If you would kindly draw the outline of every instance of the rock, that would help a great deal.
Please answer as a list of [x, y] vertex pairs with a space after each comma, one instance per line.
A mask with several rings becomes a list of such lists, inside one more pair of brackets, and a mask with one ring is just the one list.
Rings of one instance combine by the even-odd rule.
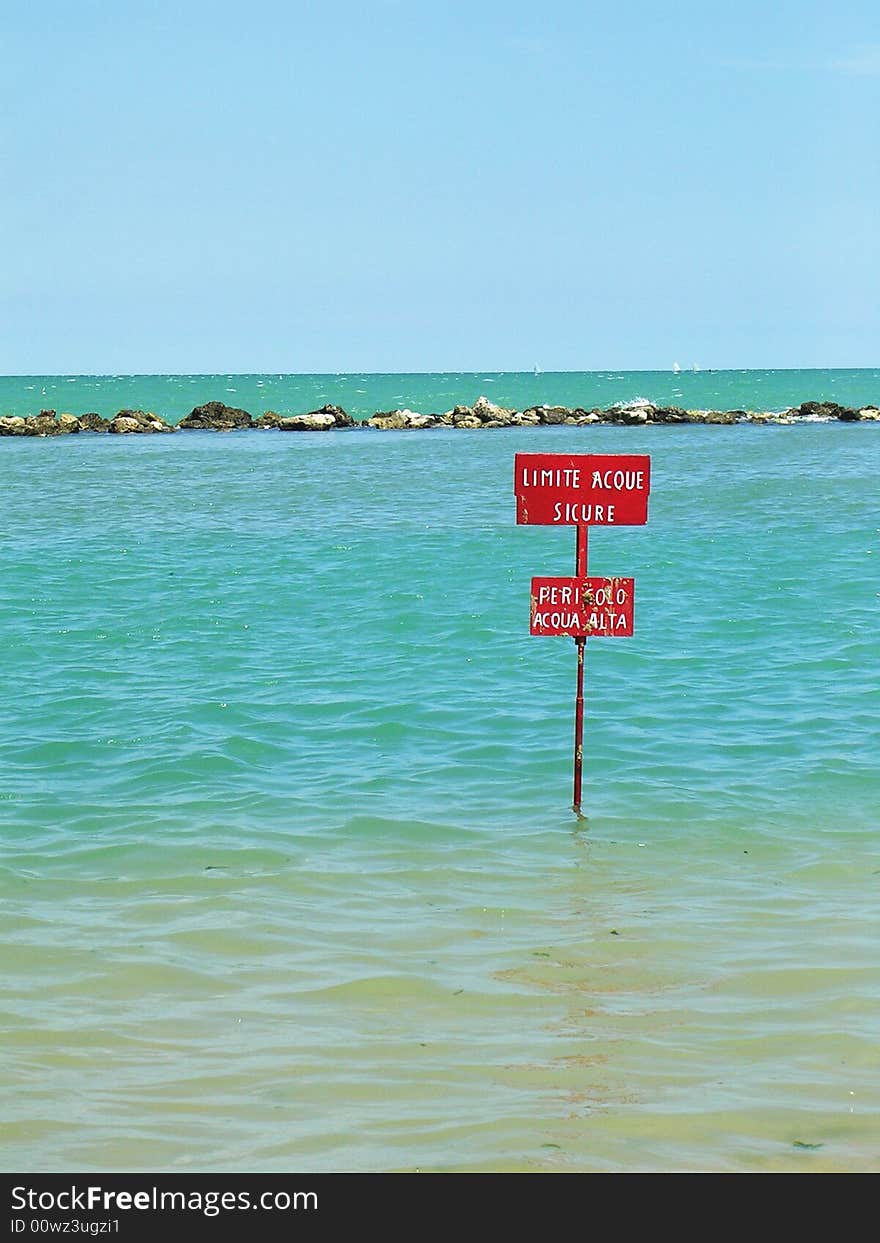
[[137, 434], [170, 433], [176, 430], [173, 426], [167, 423], [154, 413], [140, 410], [129, 410], [125, 409], [118, 412], [110, 421], [106, 430], [113, 434]]
[[329, 414], [310, 413], [306, 414], [280, 418], [277, 425], [278, 430], [287, 432], [294, 431], [327, 431], [336, 426], [334, 417]]
[[366, 425], [381, 430], [418, 430], [434, 427], [438, 422], [436, 416], [417, 413], [407, 409], [384, 412], [378, 412], [366, 421]]
[[681, 408], [673, 407], [658, 407], [653, 410], [651, 417], [651, 421], [657, 423], [686, 423], [690, 421], [689, 412]]
[[250, 427], [254, 424], [251, 416], [247, 411], [227, 406], [220, 401], [212, 401], [197, 407], [178, 424], [180, 430], [220, 430], [224, 431]]
[[719, 416], [718, 421], [723, 421], [720, 417], [724, 412], [704, 410], [689, 410], [686, 412], [687, 418], [687, 422], [693, 424], [705, 424], [710, 423], [716, 420], [716, 416]]
[[285, 431], [320, 431], [329, 430], [335, 427], [351, 427], [359, 425], [343, 409], [329, 404], [320, 409], [303, 414], [291, 415], [282, 415], [269, 410], [252, 422], [252, 426], [261, 429], [277, 429]]
[[628, 424], [644, 424], [652, 417], [656, 408], [652, 402], [645, 398], [636, 398], [631, 400], [617, 402], [608, 407], [605, 413], [610, 421]]
[[137, 419], [125, 416], [120, 414], [114, 417], [111, 421], [108, 428], [108, 432], [113, 434], [142, 433], [143, 429]]
[[26, 417], [18, 416], [8, 416], [0, 419], [0, 435], [4, 435], [44, 437], [79, 432], [79, 421], [70, 415], [57, 419], [54, 412], [46, 411], [37, 416]]
[[786, 415], [793, 417], [824, 417], [828, 418], [836, 416], [837, 403], [809, 401], [803, 403], [798, 407], [787, 410]]
[[406, 426], [406, 420], [402, 411], [388, 411], [384, 412], [377, 412], [366, 420], [366, 425], [371, 428], [382, 430], [404, 430]]
[[451, 411], [438, 417], [441, 424], [467, 428], [482, 426], [495, 428], [518, 425], [518, 412], [497, 405], [484, 396], [480, 396], [472, 407], [457, 404]]
[[41, 411], [38, 416], [31, 417], [11, 416], [0, 420], [3, 426], [0, 434], [11, 435], [48, 436], [77, 433], [80, 431], [80, 420], [75, 416], [68, 413], [57, 415], [55, 411]]
[[786, 416], [794, 418], [801, 417], [806, 417], [814, 419], [830, 419], [835, 418], [845, 421], [856, 421], [858, 417], [858, 411], [848, 407], [844, 407], [835, 402], [829, 401], [821, 402], [810, 401], [802, 403], [799, 407], [790, 409], [785, 412]]
[[79, 416], [80, 427], [81, 431], [96, 432], [105, 432], [109, 427], [110, 420], [103, 417], [99, 414], [95, 412], [89, 412]]
[[36, 433], [27, 425], [32, 421], [19, 416], [6, 416], [0, 418], [0, 436], [21, 436], [32, 435]]
[[367, 426], [380, 430], [405, 430], [407, 426], [406, 414], [402, 411], [389, 411], [387, 412], [378, 412], [366, 420]]
[[325, 404], [320, 410], [309, 412], [312, 414], [331, 415], [337, 427], [348, 427], [355, 426], [356, 422], [344, 409], [331, 404]]
[[747, 412], [745, 421], [753, 424], [764, 425], [794, 425], [797, 420], [788, 411], [784, 412]]
[[723, 412], [719, 411], [706, 411], [703, 421], [708, 424], [733, 425], [736, 421], [735, 413], [728, 411]]
[[647, 423], [649, 419], [654, 413], [655, 407], [643, 399], [628, 403], [616, 403], [606, 409], [603, 413], [603, 421], [630, 425]]
[[540, 424], [540, 416], [533, 410], [528, 410], [521, 412], [515, 412], [511, 419], [510, 426], [536, 426]]
[[640, 405], [626, 406], [620, 404], [615, 407], [610, 407], [601, 413], [601, 421], [609, 423], [622, 424], [645, 424], [649, 418], [649, 414], [653, 414], [653, 408]]
[[531, 407], [523, 413], [534, 413], [537, 417], [539, 423], [547, 425], [561, 425], [565, 423], [567, 418], [573, 416], [573, 411], [565, 407], [559, 406], [545, 406], [541, 406]]
[[74, 416], [67, 414], [58, 415], [53, 411], [41, 411], [39, 415], [26, 421], [33, 430], [25, 434], [44, 436], [78, 433], [80, 429], [79, 420]]
[[592, 411], [577, 417], [575, 421], [577, 425], [582, 426], [594, 424], [600, 422], [600, 416], [596, 411]]
[[880, 408], [871, 406], [861, 408], [858, 412], [861, 420], [870, 421], [880, 421]]
[[491, 423], [498, 426], [508, 426], [516, 411], [504, 408], [490, 401], [484, 396], [479, 396], [469, 413], [484, 423]]

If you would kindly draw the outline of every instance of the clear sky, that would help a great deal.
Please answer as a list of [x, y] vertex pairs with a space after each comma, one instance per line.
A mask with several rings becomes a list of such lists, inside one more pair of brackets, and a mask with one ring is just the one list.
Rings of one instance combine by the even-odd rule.
[[502, 370], [701, 367], [877, 366], [880, 337], [880, 8], [874, 0], [678, 0], [674, 3], [490, 0], [248, 0], [3, 1], [0, 28], [0, 373]]

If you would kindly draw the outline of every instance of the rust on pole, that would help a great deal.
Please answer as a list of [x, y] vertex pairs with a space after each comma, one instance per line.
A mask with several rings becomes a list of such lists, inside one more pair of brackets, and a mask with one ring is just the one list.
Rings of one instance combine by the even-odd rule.
[[577, 684], [575, 714], [574, 767], [573, 802], [573, 809], [578, 815], [582, 815], [582, 774], [584, 697], [583, 699], [585, 638], [579, 637], [575, 639], [577, 650]]
[[576, 577], [579, 579], [586, 579], [588, 570], [588, 527], [584, 525], [577, 526], [576, 551]]
[[[586, 636], [580, 635], [575, 638], [577, 653], [577, 677], [575, 711], [574, 764], [573, 795], [573, 809], [578, 816], [582, 816], [582, 777], [584, 700], [583, 696], [585, 647]], [[588, 528], [584, 525], [578, 525], [576, 529], [576, 578], [582, 581], [587, 578], [588, 560]]]

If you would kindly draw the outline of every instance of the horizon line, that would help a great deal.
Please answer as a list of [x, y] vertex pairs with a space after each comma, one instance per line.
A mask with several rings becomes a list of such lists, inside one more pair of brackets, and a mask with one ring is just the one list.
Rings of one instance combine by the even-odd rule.
[[48, 378], [78, 379], [105, 378], [128, 379], [157, 378], [205, 378], [224, 377], [231, 378], [273, 376], [285, 378], [360, 376], [384, 376], [483, 375], [549, 376], [556, 375], [601, 375], [605, 373], [671, 375], [679, 377], [716, 373], [747, 372], [824, 371], [880, 371], [880, 364], [847, 366], [810, 364], [806, 366], [754, 367], [739, 366], [707, 367], [682, 366], [678, 371], [671, 367], [641, 367], [633, 368], [607, 367], [576, 369], [571, 368], [503, 369], [482, 368], [478, 370], [446, 369], [373, 371], [360, 369], [320, 371], [279, 371], [273, 370], [251, 371], [135, 371], [131, 372], [101, 371], [76, 372], [60, 371], [0, 373], [0, 380], [14, 380]]

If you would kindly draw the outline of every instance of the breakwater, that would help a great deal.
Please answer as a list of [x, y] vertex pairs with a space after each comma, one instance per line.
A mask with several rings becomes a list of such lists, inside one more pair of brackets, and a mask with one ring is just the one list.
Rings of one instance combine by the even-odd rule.
[[589, 426], [597, 424], [631, 426], [700, 424], [725, 426], [740, 423], [790, 426], [806, 422], [880, 422], [880, 408], [872, 404], [859, 407], [841, 405], [832, 401], [808, 401], [782, 411], [728, 410], [697, 410], [658, 404], [646, 398], [617, 402], [605, 408], [551, 405], [535, 405], [523, 410], [508, 409], [481, 396], [471, 405], [458, 405], [442, 413], [422, 413], [405, 408], [378, 412], [365, 419], [357, 419], [338, 406], [328, 403], [318, 409], [302, 413], [265, 412], [255, 417], [249, 411], [214, 400], [196, 407], [176, 424], [155, 412], [125, 408], [108, 417], [92, 411], [78, 415], [46, 409], [37, 414], [0, 417], [0, 436], [43, 437], [84, 433], [132, 434], [166, 434], [181, 431], [229, 432], [247, 430], [291, 432], [325, 432], [341, 430], [422, 431], [446, 427], [465, 431], [530, 426]]

